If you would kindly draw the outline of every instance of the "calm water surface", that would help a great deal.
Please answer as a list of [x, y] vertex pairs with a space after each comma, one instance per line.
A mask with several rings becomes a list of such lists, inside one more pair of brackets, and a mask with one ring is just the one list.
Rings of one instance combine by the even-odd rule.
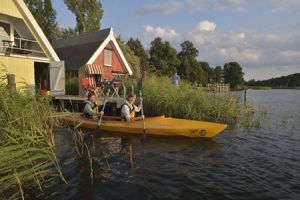
[[[76, 155], [76, 151], [71, 135], [65, 130], [57, 133], [57, 154], [61, 162], [68, 184], [58, 184], [53, 187], [49, 188], [50, 198], [55, 199], [151, 199], [251, 199], [300, 199], [300, 90], [248, 90], [247, 99], [254, 107], [266, 109], [270, 113], [263, 123], [263, 127], [247, 129], [229, 128], [214, 138], [206, 140], [202, 139], [169, 138], [147, 137], [146, 142], [141, 143], [141, 137], [125, 135], [102, 134], [94, 139], [89, 139], [87, 143], [93, 154], [93, 182], [90, 178], [90, 168], [89, 161], [85, 155], [81, 158]], [[130, 145], [132, 149], [133, 167], [130, 161]], [[235, 94], [244, 97], [243, 92]]]

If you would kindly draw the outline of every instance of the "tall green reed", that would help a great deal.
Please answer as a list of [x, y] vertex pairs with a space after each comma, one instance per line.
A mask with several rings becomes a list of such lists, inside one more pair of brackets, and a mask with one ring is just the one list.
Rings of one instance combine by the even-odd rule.
[[75, 76], [70, 74], [67, 74], [66, 77], [65, 82], [66, 94], [73, 95], [77, 95], [79, 92], [79, 81], [78, 77]]
[[54, 152], [54, 139], [53, 130], [58, 125], [58, 121], [53, 115], [53, 110], [49, 99], [43, 97], [37, 98], [18, 92], [9, 92], [6, 85], [0, 82], [0, 169], [0, 199], [18, 199], [23, 198], [29, 188], [38, 188], [41, 190], [48, 185], [58, 176], [63, 180], [63, 176], [60, 171], [59, 164]]
[[248, 127], [257, 125], [261, 115], [255, 116], [256, 110], [250, 105], [239, 101], [238, 98], [230, 93], [211, 93], [207, 92], [202, 88], [194, 88], [189, 84], [181, 80], [180, 86], [177, 87], [171, 83], [170, 79], [165, 77], [149, 76], [143, 84], [143, 97], [144, 109], [147, 116], [161, 115], [165, 115], [173, 117], [189, 119], [202, 120], [227, 123], [233, 125], [237, 123]]

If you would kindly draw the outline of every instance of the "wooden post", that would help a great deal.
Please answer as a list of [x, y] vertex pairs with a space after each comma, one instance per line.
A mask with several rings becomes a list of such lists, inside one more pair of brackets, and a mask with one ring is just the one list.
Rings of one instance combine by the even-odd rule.
[[10, 92], [12, 92], [16, 91], [16, 90], [15, 75], [13, 74], [7, 74], [8, 88]]
[[244, 101], [246, 104], [246, 93], [247, 89], [245, 87], [244, 92]]

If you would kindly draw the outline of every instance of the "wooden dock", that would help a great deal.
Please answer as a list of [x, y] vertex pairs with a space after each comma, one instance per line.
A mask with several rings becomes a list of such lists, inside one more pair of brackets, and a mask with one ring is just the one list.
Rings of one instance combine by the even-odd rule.
[[230, 84], [218, 83], [208, 83], [206, 87], [208, 91], [217, 92], [230, 92]]
[[[53, 96], [53, 99], [57, 100], [70, 101], [83, 101], [83, 102], [87, 100], [87, 97], [83, 96], [73, 95], [61, 95], [59, 96]], [[108, 97], [108, 103], [117, 103], [119, 101], [123, 101], [126, 99], [122, 97]], [[105, 99], [105, 96], [100, 96], [102, 97], [97, 97], [97, 99], [95, 100], [102, 101]]]
[[[72, 95], [61, 95], [57, 96], [53, 96], [52, 98], [53, 102], [57, 107], [57, 109], [61, 110], [62, 109], [66, 109], [78, 112], [80, 112], [82, 111], [84, 106], [84, 102], [87, 101], [87, 97], [86, 96]], [[107, 98], [107, 101], [108, 107], [111, 107], [111, 109], [116, 109], [120, 108], [123, 104], [125, 100], [125, 98], [124, 97], [116, 96], [111, 96]], [[104, 103], [105, 96], [99, 96], [101, 97], [97, 97], [96, 101], [100, 102], [100, 105], [103, 101]]]

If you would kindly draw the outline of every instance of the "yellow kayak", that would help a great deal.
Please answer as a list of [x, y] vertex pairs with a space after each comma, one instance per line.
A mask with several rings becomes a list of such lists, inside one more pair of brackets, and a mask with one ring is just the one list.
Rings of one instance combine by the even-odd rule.
[[[162, 116], [158, 116], [156, 117], [151, 117], [145, 118], [145, 134], [148, 135], [173, 136], [181, 136], [197, 138], [201, 137], [210, 138], [218, 134], [228, 126], [225, 124], [215, 123], [209, 122], [192, 120], [180, 119]], [[135, 134], [144, 134], [143, 124], [142, 120], [137, 121], [133, 121], [129, 123], [121, 120], [117, 117], [103, 117], [100, 127], [97, 126], [97, 121], [83, 117], [81, 113], [72, 113], [69, 115], [61, 117], [65, 124], [73, 126], [79, 126], [83, 128], [96, 129], [106, 132], [126, 133]]]

